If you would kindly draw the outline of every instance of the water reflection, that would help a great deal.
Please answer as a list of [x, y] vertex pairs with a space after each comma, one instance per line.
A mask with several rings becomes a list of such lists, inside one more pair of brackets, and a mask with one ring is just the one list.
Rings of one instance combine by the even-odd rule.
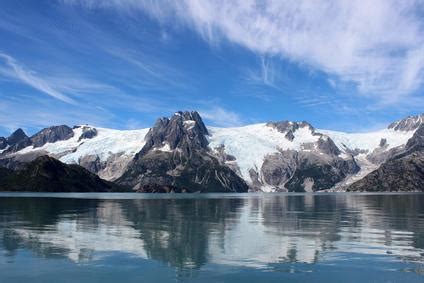
[[[273, 195], [229, 198], [151, 199], [122, 200], [35, 198], [0, 198], [0, 248], [8, 262], [12, 262], [20, 251], [30, 251], [35, 258], [62, 258], [77, 263], [94, 262], [118, 252], [128, 254], [132, 257], [157, 261], [176, 268], [177, 272], [197, 271], [208, 265], [214, 265], [260, 269], [266, 271], [309, 271], [313, 264], [330, 262], [335, 263], [376, 256], [373, 260], [404, 262], [421, 266], [424, 262], [424, 195], [349, 195], [345, 194], [325, 195], [312, 195]], [[419, 274], [423, 270], [413, 265], [413, 271]]]

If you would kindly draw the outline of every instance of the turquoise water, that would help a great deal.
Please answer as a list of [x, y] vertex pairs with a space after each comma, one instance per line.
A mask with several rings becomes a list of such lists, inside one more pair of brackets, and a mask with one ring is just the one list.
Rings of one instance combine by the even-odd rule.
[[164, 195], [124, 194], [44, 194], [0, 193], [0, 282], [289, 282], [424, 282], [424, 194], [254, 194]]

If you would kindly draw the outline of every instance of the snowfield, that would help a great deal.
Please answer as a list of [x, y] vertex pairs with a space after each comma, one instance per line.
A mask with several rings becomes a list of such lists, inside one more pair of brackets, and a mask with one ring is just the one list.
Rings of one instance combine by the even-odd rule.
[[352, 150], [359, 149], [366, 150], [370, 153], [375, 149], [379, 147], [381, 139], [386, 139], [389, 149], [402, 145], [406, 144], [407, 140], [412, 137], [415, 131], [398, 131], [391, 129], [387, 129], [379, 130], [374, 132], [362, 133], [347, 133], [343, 132], [320, 129], [318, 129], [317, 132], [322, 133], [330, 137], [335, 143], [339, 149], [343, 151], [346, 147]]

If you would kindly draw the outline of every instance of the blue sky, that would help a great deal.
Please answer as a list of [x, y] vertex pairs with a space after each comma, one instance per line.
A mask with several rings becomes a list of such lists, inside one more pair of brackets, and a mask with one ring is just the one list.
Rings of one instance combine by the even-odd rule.
[[168, 116], [178, 110], [198, 110], [209, 125], [220, 126], [234, 126], [273, 120], [307, 120], [316, 127], [348, 131], [364, 131], [384, 127], [391, 121], [424, 111], [423, 83], [424, 75], [424, 1], [403, 0], [341, 1], [209, 0], [154, 1], [130, 0], [1, 0], [0, 5], [0, 135], [7, 135], [18, 126], [31, 133], [49, 125], [62, 124], [72, 125], [85, 123], [106, 127], [129, 129], [151, 126], [157, 117]]

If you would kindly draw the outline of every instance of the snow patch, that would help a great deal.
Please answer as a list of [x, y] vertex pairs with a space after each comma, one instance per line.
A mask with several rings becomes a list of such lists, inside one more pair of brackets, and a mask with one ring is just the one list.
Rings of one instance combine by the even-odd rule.
[[169, 144], [168, 143], [164, 143], [162, 147], [158, 148], [154, 148], [154, 150], [165, 152], [172, 152], [172, 151]]
[[194, 120], [186, 120], [183, 122], [186, 130], [191, 130], [193, 127], [194, 129], [194, 127], [196, 123]]

